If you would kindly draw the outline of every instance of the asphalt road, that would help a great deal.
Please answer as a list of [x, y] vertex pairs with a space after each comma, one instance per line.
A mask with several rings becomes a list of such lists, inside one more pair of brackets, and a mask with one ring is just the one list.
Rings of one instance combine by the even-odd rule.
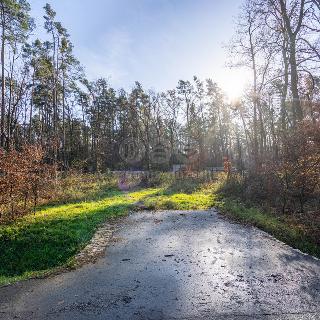
[[145, 212], [133, 214], [119, 222], [119, 227], [106, 251], [106, 255], [93, 264], [89, 264], [77, 270], [45, 279], [25, 281], [12, 286], [0, 288], [0, 320], [22, 319], [107, 320], [119, 319], [123, 320], [198, 319], [232, 320], [263, 319], [277, 320], [320, 319], [320, 261], [312, 257], [303, 254], [281, 243], [265, 233], [254, 228], [232, 223], [213, 211], [176, 212], [168, 211], [155, 213]]

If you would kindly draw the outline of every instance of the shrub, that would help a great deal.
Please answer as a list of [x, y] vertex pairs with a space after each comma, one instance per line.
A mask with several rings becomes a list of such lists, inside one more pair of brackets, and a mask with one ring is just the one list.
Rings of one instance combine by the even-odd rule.
[[283, 212], [304, 212], [307, 204], [309, 209], [315, 211], [319, 210], [320, 188], [320, 126], [316, 123], [310, 121], [306, 121], [299, 124], [297, 128], [293, 129], [283, 141], [282, 151], [277, 162], [265, 162], [263, 166], [258, 170], [249, 173], [244, 177], [237, 175], [233, 175], [222, 184], [221, 190], [227, 194], [236, 196], [241, 198], [248, 202], [252, 202], [261, 206], [274, 207]]
[[32, 207], [35, 211], [39, 197], [44, 195], [52, 190], [56, 169], [55, 171], [55, 166], [46, 164], [44, 160], [44, 153], [41, 147], [37, 146], [25, 146], [19, 151], [12, 149], [7, 151], [3, 150], [0, 150], [0, 218], [2, 220], [12, 219], [16, 216], [28, 212]]

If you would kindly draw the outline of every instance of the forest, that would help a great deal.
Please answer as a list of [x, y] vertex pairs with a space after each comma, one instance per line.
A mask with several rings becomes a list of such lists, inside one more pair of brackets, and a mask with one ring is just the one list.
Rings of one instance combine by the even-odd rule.
[[[0, 170], [0, 221], [4, 225], [31, 213], [36, 214], [44, 205], [86, 198], [87, 188], [81, 196], [65, 199], [63, 192], [80, 184], [76, 176], [82, 177], [85, 184], [92, 185], [93, 176], [118, 188], [114, 178], [115, 172], [141, 172], [145, 175], [140, 183], [144, 186], [156, 186], [167, 175], [176, 167], [181, 181], [216, 180], [212, 176], [213, 170], [226, 171], [220, 187], [221, 197], [226, 196], [263, 211], [271, 212], [271, 217], [299, 225], [313, 242], [319, 246], [320, 198], [320, 0], [245, 0], [234, 25], [234, 36], [225, 43], [226, 65], [230, 68], [247, 68], [251, 74], [251, 80], [240, 99], [230, 101], [214, 79], [201, 79], [195, 76], [191, 79], [179, 80], [175, 87], [162, 92], [150, 90], [137, 80], [130, 90], [113, 88], [108, 79], [87, 79], [85, 70], [75, 55], [71, 37], [52, 6], [47, 3], [43, 9], [43, 24], [36, 26], [30, 14], [30, 5], [27, 0], [0, 0], [1, 57]], [[35, 39], [35, 30], [44, 29], [45, 39]], [[169, 207], [176, 204], [153, 201], [151, 207], [158, 208], [164, 203]], [[74, 180], [74, 186], [65, 185]]]

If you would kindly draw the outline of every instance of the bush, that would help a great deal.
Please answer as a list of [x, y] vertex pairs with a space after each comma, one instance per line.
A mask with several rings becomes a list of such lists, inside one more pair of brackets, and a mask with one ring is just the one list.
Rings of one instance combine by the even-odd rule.
[[21, 151], [11, 149], [7, 151], [0, 149], [0, 220], [12, 219], [17, 216], [28, 212], [31, 208], [35, 209], [38, 203], [39, 197], [43, 197], [47, 193], [51, 191], [53, 186], [56, 171], [55, 166], [44, 163], [44, 153], [41, 147], [37, 146], [24, 146]]
[[280, 163], [275, 169], [275, 173], [282, 188], [283, 208], [288, 207], [296, 211], [304, 212], [305, 204], [320, 197], [320, 128], [319, 124], [307, 121], [300, 124], [298, 128], [286, 139], [286, 144], [282, 155]]
[[312, 211], [319, 211], [320, 187], [320, 126], [311, 122], [301, 122], [284, 140], [282, 151], [277, 162], [265, 162], [263, 166], [258, 170], [249, 173], [244, 177], [237, 175], [233, 175], [222, 184], [221, 190], [228, 195], [233, 195], [241, 198], [247, 202], [251, 202], [260, 206], [275, 207], [278, 211], [287, 212], [304, 212], [306, 207]]

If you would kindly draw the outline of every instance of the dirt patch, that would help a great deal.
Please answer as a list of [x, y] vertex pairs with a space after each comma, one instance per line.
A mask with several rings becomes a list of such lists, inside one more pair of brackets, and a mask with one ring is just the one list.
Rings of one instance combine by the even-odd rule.
[[102, 257], [108, 244], [112, 241], [112, 236], [116, 228], [117, 222], [119, 222], [119, 219], [115, 219], [113, 220], [109, 220], [105, 223], [98, 229], [93, 237], [85, 248], [79, 253], [75, 256], [75, 266], [80, 266], [89, 263], [95, 263], [98, 258]]

